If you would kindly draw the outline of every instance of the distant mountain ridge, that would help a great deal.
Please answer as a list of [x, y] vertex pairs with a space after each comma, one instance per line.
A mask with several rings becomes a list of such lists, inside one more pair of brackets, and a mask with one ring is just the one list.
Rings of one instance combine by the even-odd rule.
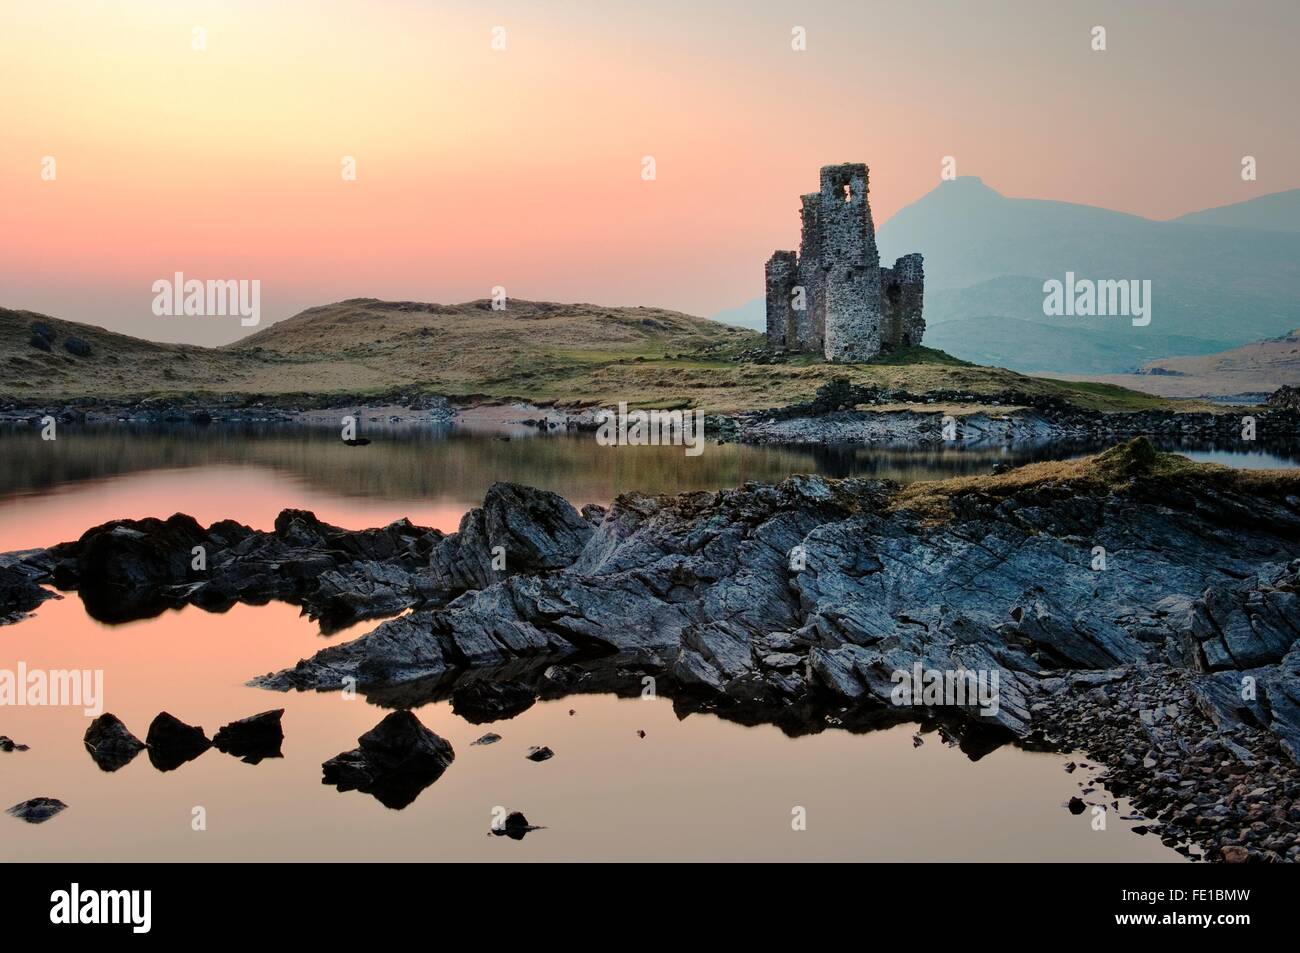
[[[917, 249], [925, 256], [927, 344], [967, 360], [1029, 372], [1090, 375], [1123, 373], [1160, 358], [1209, 354], [1300, 328], [1300, 188], [1163, 222], [1088, 205], [1004, 196], [976, 177], [961, 177], [942, 184], [889, 219], [877, 232], [881, 260]], [[1154, 314], [1150, 326], [1135, 329], [1126, 318], [1049, 317], [1043, 314], [1043, 281], [1068, 273], [1092, 279], [1151, 279]], [[760, 330], [764, 303], [759, 298], [716, 318]]]

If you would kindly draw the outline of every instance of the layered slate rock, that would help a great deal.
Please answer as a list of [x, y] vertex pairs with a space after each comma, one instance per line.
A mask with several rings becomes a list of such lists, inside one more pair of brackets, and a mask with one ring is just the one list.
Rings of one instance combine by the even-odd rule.
[[496, 483], [489, 488], [482, 507], [471, 509], [462, 518], [458, 533], [443, 539], [433, 552], [431, 561], [432, 583], [436, 588], [450, 592], [487, 588], [510, 574], [542, 572], [561, 569], [571, 564], [593, 533], [593, 525], [558, 494], [509, 483]]
[[111, 713], [104, 713], [91, 722], [83, 738], [83, 743], [94, 761], [105, 772], [117, 771], [132, 761], [147, 746], [130, 732], [119, 718]]
[[[336, 688], [348, 677], [378, 690], [514, 660], [586, 652], [653, 653], [662, 659], [667, 687], [709, 694], [730, 702], [780, 704], [822, 696], [891, 708], [898, 672], [979, 671], [997, 675], [999, 702], [995, 713], [974, 705], [944, 706], [943, 713], [1027, 736], [1033, 725], [1032, 707], [1045, 671], [1104, 669], [1146, 660], [1219, 659], [1193, 621], [1200, 612], [1216, 619], [1224, 650], [1252, 664], [1280, 659], [1298, 615], [1290, 592], [1300, 537], [1300, 477], [1253, 477], [1161, 455], [1140, 440], [1085, 462], [1040, 465], [997, 477], [900, 488], [883, 482], [796, 476], [780, 484], [672, 497], [622, 496], [615, 502], [569, 567], [559, 570], [513, 575], [448, 603], [388, 622], [356, 641], [333, 647], [257, 683], [276, 688]], [[1104, 549], [1106, 569], [1093, 568]]]
[[228, 724], [219, 729], [212, 739], [212, 745], [220, 751], [233, 755], [250, 764], [257, 764], [264, 759], [282, 757], [281, 750], [284, 736], [281, 720], [285, 709], [275, 709], [244, 718]]
[[400, 709], [389, 714], [378, 725], [358, 738], [358, 747], [324, 762], [322, 783], [336, 786], [339, 791], [358, 790], [373, 796], [388, 808], [401, 809], [413, 802], [422, 791], [438, 779], [456, 757], [451, 744], [424, 726], [412, 712]]

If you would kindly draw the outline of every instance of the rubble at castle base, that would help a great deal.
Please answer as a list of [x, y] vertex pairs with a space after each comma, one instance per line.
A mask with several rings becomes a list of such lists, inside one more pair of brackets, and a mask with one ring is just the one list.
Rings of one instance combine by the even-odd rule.
[[892, 268], [880, 266], [868, 196], [868, 167], [863, 163], [823, 166], [820, 175], [820, 191], [802, 196], [802, 231], [800, 251], [776, 251], [766, 264], [766, 328], [769, 347], [780, 351], [823, 354], [827, 360], [842, 362], [866, 361], [896, 347], [919, 344], [924, 331], [923, 306], [923, 256], [913, 253], [898, 259]]

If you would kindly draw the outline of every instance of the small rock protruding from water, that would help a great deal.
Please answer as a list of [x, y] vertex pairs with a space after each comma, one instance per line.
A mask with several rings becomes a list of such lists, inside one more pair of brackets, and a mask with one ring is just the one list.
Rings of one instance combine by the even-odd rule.
[[213, 739], [213, 745], [220, 751], [233, 755], [250, 764], [256, 764], [265, 759], [282, 757], [281, 750], [284, 736], [281, 721], [285, 709], [278, 709], [264, 712], [229, 723], [218, 730]]
[[0, 752], [20, 752], [30, 750], [28, 745], [18, 743], [9, 737], [4, 735], [0, 735]]
[[391, 809], [400, 810], [414, 801], [422, 791], [438, 779], [455, 758], [454, 749], [450, 743], [424, 726], [410, 710], [399, 710], [390, 713], [376, 726], [358, 738], [358, 747], [324, 762], [322, 783], [335, 785], [339, 791], [357, 790], [371, 795]]
[[1086, 804], [1079, 796], [1074, 796], [1070, 798], [1067, 806], [1072, 815], [1081, 815], [1086, 809]]
[[505, 836], [515, 840], [521, 840], [527, 833], [543, 828], [529, 823], [526, 817], [522, 812], [514, 811], [509, 814], [501, 825], [492, 827], [491, 833], [496, 836]]
[[542, 762], [550, 759], [554, 756], [554, 752], [548, 746], [531, 746], [526, 756], [527, 759], [536, 762]]
[[493, 744], [501, 740], [502, 736], [493, 732], [487, 732], [471, 744], [474, 746], [481, 746]]
[[207, 750], [212, 745], [201, 727], [188, 725], [165, 711], [155, 717], [149, 728], [146, 738], [151, 763], [160, 771], [171, 771], [196, 758]]
[[646, 732], [643, 730], [638, 730], [637, 733], [638, 738], [644, 739], [646, 736]]
[[45, 822], [67, 808], [66, 804], [58, 799], [47, 797], [37, 797], [20, 803], [7, 809], [6, 813], [29, 823], [36, 824]]
[[106, 712], [97, 717], [87, 729], [83, 737], [84, 746], [99, 768], [106, 772], [114, 772], [131, 762], [146, 745], [130, 732], [117, 716]]

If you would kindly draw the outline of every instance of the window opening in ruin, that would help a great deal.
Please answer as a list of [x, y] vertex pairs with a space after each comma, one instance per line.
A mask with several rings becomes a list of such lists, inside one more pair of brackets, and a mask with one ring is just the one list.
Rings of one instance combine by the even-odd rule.
[[852, 198], [851, 187], [848, 183], [842, 186], [843, 197], [846, 204], [850, 203]]

